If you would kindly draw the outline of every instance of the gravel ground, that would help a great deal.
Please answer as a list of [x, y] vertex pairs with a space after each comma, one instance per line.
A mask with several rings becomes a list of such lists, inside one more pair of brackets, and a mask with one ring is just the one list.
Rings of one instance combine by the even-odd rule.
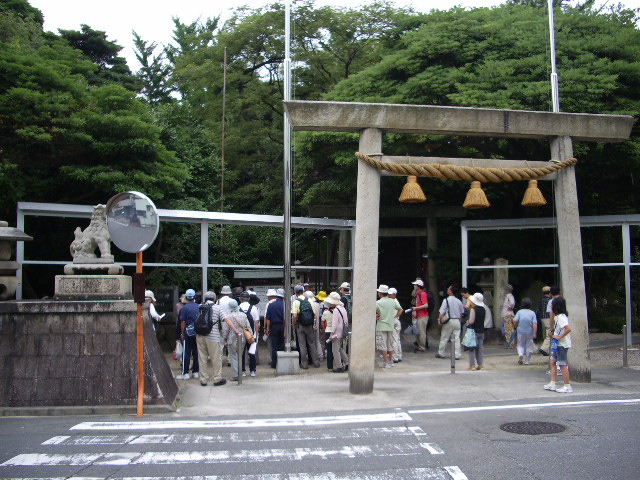
[[[598, 348], [591, 349], [589, 353], [592, 365], [595, 366], [622, 366], [623, 360], [623, 351], [621, 346], [616, 347]], [[640, 345], [634, 345], [628, 349], [628, 365], [631, 367], [640, 367]]]

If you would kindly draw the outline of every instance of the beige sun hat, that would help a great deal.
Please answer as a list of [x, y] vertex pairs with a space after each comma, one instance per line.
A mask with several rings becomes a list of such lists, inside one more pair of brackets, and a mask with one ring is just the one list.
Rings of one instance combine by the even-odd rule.
[[326, 305], [333, 306], [343, 306], [343, 303], [341, 302], [339, 293], [335, 292], [331, 292], [325, 299], [324, 302]]
[[477, 306], [484, 307], [485, 305], [483, 301], [483, 294], [478, 292], [472, 295], [469, 299], [473, 304]]

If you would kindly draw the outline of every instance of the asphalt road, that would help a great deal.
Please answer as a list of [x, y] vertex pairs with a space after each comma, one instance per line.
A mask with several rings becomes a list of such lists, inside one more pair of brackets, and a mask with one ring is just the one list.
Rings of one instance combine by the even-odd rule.
[[[637, 433], [640, 429], [640, 401], [630, 396], [574, 396], [553, 400], [538, 399], [534, 405], [526, 402], [489, 402], [465, 403], [464, 408], [445, 406], [343, 412], [337, 415], [309, 414], [291, 416], [235, 417], [178, 418], [172, 415], [152, 415], [141, 418], [121, 416], [103, 417], [64, 417], [0, 418], [0, 479], [187, 479], [274, 480], [278, 479], [333, 480], [405, 479], [464, 480], [526, 480], [530, 479], [637, 480], [640, 476]], [[561, 433], [535, 435], [509, 433], [499, 429], [505, 422], [550, 422], [567, 428]]]

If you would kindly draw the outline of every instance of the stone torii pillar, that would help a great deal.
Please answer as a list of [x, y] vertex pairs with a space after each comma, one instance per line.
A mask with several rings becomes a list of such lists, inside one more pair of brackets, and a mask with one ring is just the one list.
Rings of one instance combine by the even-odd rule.
[[[538, 138], [551, 139], [552, 159], [566, 159], [572, 156], [571, 138], [585, 141], [618, 142], [629, 139], [634, 117], [622, 115], [601, 115], [435, 106], [339, 102], [284, 101], [293, 130], [361, 132], [360, 149], [361, 153], [381, 153], [382, 133], [395, 133], [438, 135], [463, 135], [506, 138]], [[377, 276], [377, 233], [379, 224], [380, 172], [359, 160], [358, 172], [354, 269], [352, 348], [350, 362], [350, 392], [355, 393], [369, 393], [373, 391], [375, 350], [373, 335], [375, 319], [375, 291]], [[591, 372], [587, 354], [588, 335], [577, 195], [574, 167], [557, 173], [556, 206], [557, 210], [560, 265], [564, 292], [571, 314], [574, 345], [571, 355], [573, 377], [577, 380], [590, 381]], [[502, 168], [522, 167], [522, 160], [413, 158], [411, 162], [434, 163]], [[406, 163], [406, 159], [382, 156], [381, 161]], [[527, 162], [532, 167], [549, 165], [549, 162]]]
[[[380, 193], [380, 171], [364, 162], [358, 162], [358, 168], [355, 241], [353, 280], [354, 291], [352, 304], [353, 314], [349, 365], [350, 393], [369, 393], [373, 392], [375, 356], [375, 350], [370, 347], [375, 344], [375, 327], [378, 254], [378, 244]], [[378, 129], [366, 129], [360, 134], [359, 147], [361, 152], [380, 153], [382, 148], [382, 132]]]
[[[590, 363], [587, 353], [589, 341], [586, 297], [580, 228], [580, 224], [575, 173], [575, 167], [571, 166], [557, 172], [555, 201], [557, 222], [557, 233], [559, 249], [559, 267], [562, 295], [566, 301], [572, 328], [571, 337], [573, 347], [569, 350], [570, 378], [578, 381], [591, 382], [591, 372]], [[551, 139], [551, 159], [558, 160], [573, 157], [572, 142], [570, 137], [564, 136]]]

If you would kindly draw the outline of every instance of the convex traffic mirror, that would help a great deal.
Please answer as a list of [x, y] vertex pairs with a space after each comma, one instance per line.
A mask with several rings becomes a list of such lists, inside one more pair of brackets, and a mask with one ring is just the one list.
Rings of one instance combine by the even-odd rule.
[[107, 226], [113, 243], [120, 249], [129, 253], [137, 253], [146, 250], [154, 241], [159, 231], [159, 217], [154, 203], [144, 194], [132, 191], [115, 195], [107, 202]]

